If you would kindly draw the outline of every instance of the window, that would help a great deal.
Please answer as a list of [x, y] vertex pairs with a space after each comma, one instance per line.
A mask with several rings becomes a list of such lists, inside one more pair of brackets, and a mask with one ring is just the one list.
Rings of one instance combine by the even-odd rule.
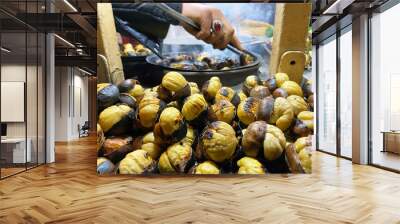
[[334, 35], [324, 43], [320, 44], [318, 50], [318, 94], [317, 98], [318, 100], [318, 117], [317, 121], [318, 123], [318, 149], [324, 151], [332, 153], [336, 153], [336, 134], [337, 130], [336, 123], [336, 99], [337, 95], [336, 88], [336, 78], [337, 74], [336, 67], [336, 38]]
[[400, 69], [398, 57], [398, 52], [400, 52], [400, 44], [399, 46], [400, 33], [393, 27], [397, 27], [400, 20], [400, 3], [393, 7], [379, 14], [374, 14], [371, 20], [371, 86], [371, 97], [370, 101], [371, 107], [370, 115], [371, 125], [371, 134], [372, 148], [371, 161], [373, 164], [396, 170], [400, 170], [400, 102], [399, 98], [400, 94]]
[[340, 154], [345, 157], [352, 158], [352, 33], [351, 26], [350, 26], [343, 31], [340, 37]]

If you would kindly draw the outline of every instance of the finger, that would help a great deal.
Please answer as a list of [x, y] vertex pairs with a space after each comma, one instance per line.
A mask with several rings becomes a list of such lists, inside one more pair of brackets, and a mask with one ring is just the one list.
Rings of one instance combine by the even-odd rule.
[[224, 35], [219, 39], [218, 40], [214, 45], [214, 48], [221, 49], [221, 50], [225, 48], [226, 48], [226, 47], [229, 42], [228, 36], [226, 35]]
[[211, 31], [212, 20], [211, 16], [207, 16], [209, 17], [203, 17], [200, 24], [201, 30], [196, 34], [196, 38], [203, 40], [204, 40], [211, 35]]
[[[221, 41], [221, 35], [216, 35], [215, 33], [211, 33], [211, 34], [208, 38], [207, 37], [204, 41], [208, 43], [213, 45], [214, 47], [217, 43], [218, 44], [219, 41]], [[223, 36], [222, 37], [223, 39]]]
[[224, 38], [220, 43], [219, 49], [225, 49], [227, 46], [231, 41], [234, 33], [233, 29], [230, 29], [225, 33]]
[[230, 42], [232, 45], [240, 50], [244, 50], [244, 49], [241, 44], [239, 39], [238, 39], [236, 35], [233, 35], [231, 40]]
[[214, 47], [220, 49], [222, 47], [225, 37], [225, 33], [223, 32], [213, 32], [213, 43]]

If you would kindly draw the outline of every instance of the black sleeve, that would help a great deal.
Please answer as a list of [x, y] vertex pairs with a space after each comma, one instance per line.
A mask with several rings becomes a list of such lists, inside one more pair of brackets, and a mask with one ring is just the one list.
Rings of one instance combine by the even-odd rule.
[[[153, 38], [164, 38], [168, 31], [170, 24], [177, 25], [179, 24], [179, 22], [165, 14], [165, 13], [154, 5], [158, 3], [112, 3], [113, 11], [114, 15], [128, 22], [131, 27], [140, 32]], [[182, 3], [167, 3], [168, 6], [181, 13], [182, 9]]]

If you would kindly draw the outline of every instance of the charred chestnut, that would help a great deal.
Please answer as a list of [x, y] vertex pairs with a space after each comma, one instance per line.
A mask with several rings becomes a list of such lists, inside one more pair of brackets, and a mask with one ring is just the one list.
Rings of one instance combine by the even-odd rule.
[[198, 146], [201, 153], [204, 157], [217, 163], [225, 161], [231, 159], [235, 151], [238, 141], [236, 137], [234, 129], [228, 124], [224, 122], [220, 121], [215, 121], [207, 126], [203, 131], [200, 137]]
[[287, 101], [289, 102], [292, 107], [294, 114], [295, 115], [297, 116], [300, 112], [309, 110], [308, 109], [308, 105], [302, 97], [296, 95], [292, 95], [287, 97]]
[[271, 93], [272, 92], [277, 88], [277, 83], [275, 78], [274, 77], [270, 78], [272, 77], [269, 78], [265, 81], [263, 81], [263, 86], [267, 87]]
[[188, 173], [197, 174], [220, 174], [220, 171], [218, 167], [214, 162], [210, 161], [205, 161], [192, 167], [190, 172]]
[[176, 143], [168, 147], [166, 151], [161, 154], [158, 164], [158, 168], [161, 174], [170, 173], [183, 173], [187, 171], [191, 165], [192, 161], [193, 163], [192, 149], [189, 145]]
[[278, 159], [282, 154], [286, 145], [286, 139], [282, 131], [278, 128], [273, 125], [269, 125], [264, 121], [257, 121], [250, 124], [247, 128], [242, 140], [242, 145], [244, 152], [247, 156], [253, 157], [257, 157], [260, 151], [262, 151], [265, 159], [270, 161]]
[[288, 94], [289, 96], [292, 95], [296, 95], [302, 97], [303, 97], [303, 93], [301, 88], [296, 82], [292, 81], [285, 81], [281, 86], [280, 88], [284, 89]]
[[247, 76], [244, 82], [243, 83], [242, 91], [248, 96], [249, 96], [250, 92], [252, 89], [260, 84], [260, 79], [255, 75], [250, 75], [252, 76]]
[[276, 79], [276, 84], [278, 88], [281, 87], [284, 82], [289, 81], [289, 76], [285, 73], [277, 73], [274, 75], [275, 81]]
[[238, 168], [239, 166], [238, 174], [265, 174], [265, 171], [263, 166], [257, 159], [249, 157], [242, 157], [237, 163]]
[[270, 93], [268, 88], [264, 86], [260, 86], [262, 85], [258, 86], [257, 86], [253, 88], [250, 92], [250, 97], [254, 97], [260, 99], [262, 99], [266, 97], [271, 95], [271, 93]]
[[119, 105], [114, 105], [107, 108], [100, 113], [99, 118], [99, 123], [102, 129], [106, 135], [121, 135], [129, 133], [132, 129], [133, 123], [135, 119], [135, 110], [130, 107], [126, 105], [123, 104]]
[[[169, 72], [163, 76], [162, 82], [158, 90], [160, 92], [158, 92], [162, 100], [167, 101], [171, 101], [179, 99], [182, 99], [190, 95], [191, 92], [189, 83], [186, 80], [180, 73], [176, 72]], [[166, 93], [161, 91], [165, 91], [169, 93]]]
[[233, 120], [234, 119], [236, 114], [235, 111], [236, 111], [235, 106], [229, 101], [224, 99], [215, 103], [215, 104], [211, 106], [214, 113], [215, 113], [217, 120], [226, 122], [226, 123], [230, 124]]
[[294, 127], [293, 130], [294, 133], [302, 137], [307, 136], [313, 133], [314, 125], [314, 117], [313, 112], [307, 111], [302, 111], [297, 115], [297, 119]]
[[99, 83], [101, 84], [97, 84], [97, 105], [98, 111], [102, 111], [104, 109], [113, 105], [118, 102], [119, 98], [119, 91], [117, 86], [107, 83]]
[[201, 94], [193, 94], [185, 99], [182, 109], [182, 113], [185, 119], [186, 120], [190, 123], [194, 125], [196, 125], [200, 122], [201, 123], [206, 121], [207, 117], [208, 104], [204, 98]]
[[125, 104], [132, 108], [136, 108], [136, 102], [137, 102], [136, 98], [135, 98], [131, 95], [127, 93], [121, 93], [119, 97], [119, 102], [123, 104]]
[[139, 149], [132, 152], [126, 155], [126, 156], [119, 164], [118, 170], [120, 174], [141, 174], [150, 173], [154, 172], [154, 171], [156, 167], [156, 163], [146, 151], [142, 150]]
[[221, 82], [219, 78], [214, 76], [215, 77], [212, 77], [203, 84], [202, 88], [202, 92], [205, 98], [208, 102], [212, 102], [214, 99], [217, 93], [222, 86]]
[[288, 97], [288, 93], [286, 92], [287, 91], [281, 88], [278, 88], [274, 90], [272, 96], [273, 94], [274, 99], [275, 98], [281, 97], [286, 98]]
[[159, 115], [164, 108], [165, 107], [165, 103], [161, 100], [151, 95], [146, 95], [140, 102], [138, 108], [138, 120], [141, 126], [145, 129], [153, 129], [154, 126], [158, 119]]
[[269, 123], [274, 124], [283, 131], [285, 131], [290, 126], [293, 121], [294, 117], [294, 113], [291, 105], [286, 99], [282, 97], [279, 97], [275, 99], [275, 101], [273, 111], [271, 117], [269, 121]]
[[257, 120], [257, 115], [259, 107], [259, 102], [261, 101], [257, 98], [252, 97], [248, 97], [248, 98], [241, 102], [238, 107], [237, 111], [237, 115], [239, 119], [244, 125], [248, 125], [253, 122]]
[[187, 128], [186, 124], [184, 121], [183, 116], [178, 109], [172, 107], [168, 107], [162, 111], [160, 116], [159, 121], [154, 128], [154, 134], [156, 143], [160, 145], [166, 144], [168, 145], [179, 141], [186, 136]]
[[236, 92], [231, 88], [229, 87], [223, 87], [221, 88], [220, 88], [215, 97], [215, 101], [220, 101], [218, 100], [224, 99], [229, 100], [232, 104], [236, 106], [240, 103], [240, 99]]

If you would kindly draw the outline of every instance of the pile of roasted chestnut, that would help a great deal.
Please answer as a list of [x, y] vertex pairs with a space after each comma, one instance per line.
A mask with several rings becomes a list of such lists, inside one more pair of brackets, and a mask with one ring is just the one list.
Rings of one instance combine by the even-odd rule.
[[263, 82], [256, 76], [248, 76], [243, 84], [242, 91], [237, 91], [223, 85], [218, 77], [213, 77], [202, 85], [201, 89], [194, 83], [189, 82], [178, 72], [170, 72], [164, 75], [161, 85], [145, 90], [136, 80], [128, 79], [116, 85], [102, 83], [97, 86], [98, 123], [97, 128], [97, 148], [98, 152], [97, 173], [144, 174], [154, 173], [167, 174], [249, 174], [282, 173], [311, 173], [311, 136], [313, 132], [313, 95], [310, 81], [305, 79], [300, 84], [289, 80], [288, 74], [278, 73]]
[[149, 49], [145, 47], [141, 44], [138, 44], [134, 46], [130, 43], [122, 44], [121, 55], [126, 56], [146, 56], [151, 54], [152, 53]]
[[207, 53], [200, 53], [198, 54], [180, 54], [172, 56], [166, 56], [162, 59], [158, 59], [155, 63], [171, 68], [176, 69], [193, 71], [210, 70], [227, 70], [238, 67], [250, 64], [254, 62], [255, 58], [249, 54], [244, 54], [239, 57], [239, 61], [228, 57], [220, 57], [208, 55]]

